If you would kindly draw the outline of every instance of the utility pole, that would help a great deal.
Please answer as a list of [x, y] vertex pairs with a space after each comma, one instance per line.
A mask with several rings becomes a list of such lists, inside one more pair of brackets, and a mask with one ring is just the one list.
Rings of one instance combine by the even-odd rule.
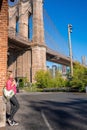
[[70, 62], [70, 73], [72, 78], [73, 74], [73, 67], [72, 54], [72, 50], [71, 39], [71, 35], [70, 35], [72, 32], [72, 25], [70, 24], [68, 24], [68, 37], [69, 49]]

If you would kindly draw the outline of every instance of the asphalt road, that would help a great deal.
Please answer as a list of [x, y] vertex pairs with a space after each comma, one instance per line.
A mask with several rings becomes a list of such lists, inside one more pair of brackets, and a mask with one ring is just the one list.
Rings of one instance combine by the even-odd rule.
[[18, 99], [20, 104], [20, 108], [18, 112], [16, 113], [15, 118], [20, 123], [19, 126], [14, 126], [12, 127], [7, 124], [7, 126], [6, 130], [87, 130], [87, 94], [83, 93], [85, 94], [66, 93], [19, 93], [17, 96]]

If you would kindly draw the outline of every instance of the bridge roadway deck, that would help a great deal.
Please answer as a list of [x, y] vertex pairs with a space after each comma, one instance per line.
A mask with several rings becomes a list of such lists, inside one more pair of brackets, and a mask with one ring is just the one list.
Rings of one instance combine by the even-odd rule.
[[[25, 50], [30, 49], [31, 49], [31, 44], [32, 42], [28, 40], [30, 39], [25, 38], [20, 35], [13, 35], [15, 34], [11, 33], [11, 30], [8, 34], [9, 34], [8, 37], [9, 44], [7, 45], [9, 45], [9, 49], [19, 50], [18, 51], [24, 50], [25, 47]], [[47, 61], [49, 61], [61, 64], [68, 66], [70, 66], [70, 58], [53, 50], [47, 47], [46, 55], [47, 59]]]

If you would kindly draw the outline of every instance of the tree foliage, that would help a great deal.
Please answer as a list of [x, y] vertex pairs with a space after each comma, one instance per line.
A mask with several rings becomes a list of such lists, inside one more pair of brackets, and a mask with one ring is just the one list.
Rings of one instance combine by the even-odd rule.
[[87, 86], [87, 68], [80, 64], [81, 63], [76, 62], [74, 65], [74, 71], [73, 69], [74, 73], [74, 74], [72, 78], [73, 79], [66, 79], [66, 81], [58, 71], [56, 71], [56, 75], [54, 79], [52, 76], [52, 72], [48, 71], [45, 71], [41, 70], [37, 72], [35, 76], [36, 84], [39, 88], [57, 88], [68, 87], [72, 89], [74, 89], [80, 91], [80, 92], [85, 91], [85, 87]]
[[74, 74], [72, 80], [70, 82], [70, 86], [73, 88], [78, 88], [80, 92], [81, 91], [84, 91], [87, 84], [87, 68], [79, 63], [77, 61], [74, 65]]
[[56, 74], [55, 78], [53, 78], [51, 73], [49, 71], [45, 71], [41, 70], [37, 72], [35, 76], [36, 83], [38, 87], [43, 88], [53, 88], [64, 87], [65, 85], [65, 81], [62, 77], [62, 75], [58, 72], [56, 72]]

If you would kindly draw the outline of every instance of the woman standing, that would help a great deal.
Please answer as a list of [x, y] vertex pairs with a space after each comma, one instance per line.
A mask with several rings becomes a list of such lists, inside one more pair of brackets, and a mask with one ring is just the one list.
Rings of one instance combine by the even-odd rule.
[[10, 104], [11, 106], [10, 111], [10, 115], [7, 121], [8, 121], [9, 125], [12, 126], [20, 124], [14, 120], [14, 116], [16, 112], [17, 112], [19, 108], [19, 104], [17, 99], [16, 96], [15, 96], [17, 91], [16, 86], [16, 81], [14, 80], [12, 71], [9, 71], [8, 74], [8, 78], [6, 84], [6, 88], [8, 91], [13, 90], [14, 91], [14, 95], [10, 98]]

